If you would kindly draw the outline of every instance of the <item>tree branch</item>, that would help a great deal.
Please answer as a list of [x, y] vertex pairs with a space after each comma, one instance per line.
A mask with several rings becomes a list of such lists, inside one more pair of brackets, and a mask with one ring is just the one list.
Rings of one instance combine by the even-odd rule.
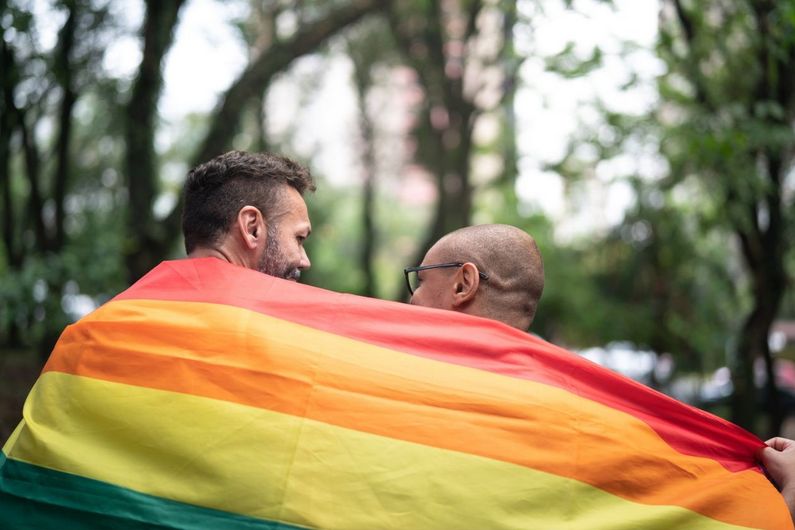
[[355, 0], [348, 5], [339, 9], [295, 34], [291, 39], [283, 42], [277, 42], [262, 53], [250, 64], [226, 92], [212, 118], [210, 128], [201, 147], [192, 161], [196, 164], [209, 160], [226, 149], [237, 129], [242, 111], [248, 101], [267, 86], [274, 75], [285, 70], [292, 61], [315, 50], [329, 38], [347, 26], [356, 22], [366, 14], [385, 7], [389, 4], [389, 0]]
[[[471, 0], [467, 17], [466, 27], [464, 35], [464, 41], [466, 42], [471, 36], [475, 34], [477, 27], [477, 19], [483, 7], [483, 2], [480, 0]], [[513, 8], [515, 10], [515, 3]]]
[[695, 90], [695, 95], [697, 102], [705, 107], [708, 111], [713, 112], [716, 110], [710, 99], [698, 66], [699, 61], [696, 52], [697, 31], [694, 23], [682, 4], [681, 0], [670, 0], [673, 2], [679, 23], [682, 28], [690, 55], [689, 59], [683, 59], [688, 66], [689, 74]]
[[737, 204], [742, 205], [746, 217], [738, 219], [730, 219], [730, 223], [740, 242], [742, 252], [751, 271], [755, 270], [762, 262], [763, 258], [761, 244], [761, 233], [758, 224], [758, 215], [756, 204], [753, 200], [749, 202], [743, 200], [735, 187], [729, 184], [725, 191], [725, 206], [730, 213], [731, 218], [731, 206]]
[[[254, 96], [265, 89], [276, 74], [283, 71], [296, 59], [315, 50], [327, 40], [346, 27], [356, 22], [367, 14], [388, 8], [393, 0], [354, 0], [348, 5], [337, 10], [296, 33], [291, 39], [276, 43], [258, 56], [244, 71], [225, 93], [211, 119], [211, 124], [201, 147], [193, 158], [193, 165], [209, 160], [227, 149], [237, 129], [243, 109]], [[173, 234], [178, 234], [180, 229], [182, 197], [162, 223], [164, 236], [159, 242], [165, 249], [170, 242]]]

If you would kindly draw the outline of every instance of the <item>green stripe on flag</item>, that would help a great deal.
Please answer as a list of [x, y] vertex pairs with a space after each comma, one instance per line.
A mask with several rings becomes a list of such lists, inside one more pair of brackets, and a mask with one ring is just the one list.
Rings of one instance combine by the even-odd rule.
[[178, 502], [144, 494], [103, 482], [44, 468], [7, 458], [5, 454], [0, 451], [0, 527], [10, 529], [57, 528], [76, 530], [112, 529], [116, 530], [167, 529], [182, 529], [298, 530], [304, 527], [253, 518]]

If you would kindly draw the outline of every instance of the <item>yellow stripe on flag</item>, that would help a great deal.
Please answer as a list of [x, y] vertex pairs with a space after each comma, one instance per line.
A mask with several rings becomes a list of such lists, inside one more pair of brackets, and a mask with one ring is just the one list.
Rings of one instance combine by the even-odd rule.
[[[261, 518], [326, 529], [383, 528], [488, 528], [601, 529], [644, 528], [730, 529], [743, 527], [723, 523], [676, 506], [651, 506], [626, 500], [578, 481], [487, 458], [379, 436], [231, 402], [92, 379], [49, 371], [41, 377], [25, 407], [25, 427], [10, 448], [9, 458], [110, 483], [152, 495]], [[717, 493], [723, 485], [704, 483], [712, 499], [728, 499]], [[753, 498], [743, 504], [753, 506]]]

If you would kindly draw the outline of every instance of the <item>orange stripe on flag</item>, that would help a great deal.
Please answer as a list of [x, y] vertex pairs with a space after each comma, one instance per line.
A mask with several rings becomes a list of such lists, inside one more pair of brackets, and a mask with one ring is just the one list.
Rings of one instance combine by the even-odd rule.
[[219, 399], [268, 409], [378, 435], [499, 460], [579, 480], [629, 500], [654, 505], [677, 505], [730, 524], [752, 526], [759, 516], [746, 513], [747, 502], [735, 502], [749, 491], [768, 491], [771, 496], [754, 502], [771, 502], [771, 509], [781, 508], [780, 500], [761, 474], [754, 471], [731, 472], [712, 459], [684, 455], [667, 444], [649, 425], [629, 414], [556, 387], [405, 354], [230, 306], [184, 302], [130, 300], [111, 302], [66, 331], [45, 370]]

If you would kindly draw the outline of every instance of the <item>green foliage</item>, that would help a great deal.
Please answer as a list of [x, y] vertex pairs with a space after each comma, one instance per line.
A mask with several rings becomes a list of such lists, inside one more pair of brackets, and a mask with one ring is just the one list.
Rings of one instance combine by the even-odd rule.
[[359, 205], [355, 194], [324, 185], [321, 180], [318, 184], [318, 193], [307, 196], [307, 202], [311, 215], [313, 227], [312, 236], [306, 241], [306, 250], [312, 264], [311, 268], [302, 275], [302, 282], [336, 291], [356, 293], [360, 292], [363, 280], [361, 272], [358, 267], [357, 257], [359, 252], [359, 232], [361, 228], [358, 222]]
[[47, 344], [41, 344], [57, 336], [65, 326], [83, 315], [82, 310], [88, 310], [107, 301], [124, 286], [124, 277], [118, 238], [109, 228], [114, 221], [92, 216], [90, 230], [81, 233], [79, 238], [59, 253], [30, 257], [21, 271], [8, 273], [0, 275], [0, 297], [4, 302], [0, 312], [0, 328], [7, 332], [14, 325], [21, 330], [20, 340], [22, 344], [39, 345], [43, 348], [42, 354], [48, 353]]
[[[313, 266], [301, 276], [303, 282], [331, 290], [359, 294], [363, 293], [364, 279], [359, 260], [362, 245], [360, 216], [361, 202], [355, 190], [325, 186], [321, 180], [318, 185], [318, 192], [307, 196], [307, 203], [312, 216], [313, 232], [305, 246]], [[427, 222], [428, 212], [427, 208], [405, 205], [395, 209], [395, 198], [382, 193], [376, 199], [377, 225], [382, 236], [374, 261], [377, 291], [376, 297], [404, 299], [405, 291], [402, 269], [409, 265], [416, 248], [418, 236]]]
[[571, 79], [584, 76], [601, 67], [603, 63], [603, 55], [600, 47], [594, 47], [590, 56], [584, 59], [577, 56], [576, 51], [576, 43], [570, 41], [563, 50], [557, 54], [545, 60], [547, 70], [558, 74], [565, 78]]
[[497, 188], [491, 200], [483, 201], [487, 194], [480, 194], [479, 221], [505, 223], [521, 227], [535, 238], [544, 259], [545, 271], [545, 287], [532, 331], [556, 343], [575, 348], [581, 348], [618, 341], [629, 341], [641, 348], [674, 355], [681, 371], [708, 371], [724, 365], [727, 341], [738, 322], [743, 303], [727, 266], [732, 260], [727, 234], [719, 232], [704, 233], [691, 206], [677, 206], [670, 196], [638, 183], [638, 206], [627, 213], [625, 220], [603, 237], [591, 237], [572, 244], [562, 245], [556, 240], [553, 223], [540, 213], [521, 214], [515, 209], [502, 207], [513, 193], [511, 189]]
[[[791, 248], [795, 219], [791, 186], [795, 148], [795, 83], [791, 75], [795, 62], [795, 2], [715, 2], [674, 0], [662, 9], [657, 54], [666, 66], [658, 81], [659, 105], [646, 115], [620, 115], [598, 106], [603, 122], [595, 128], [584, 128], [573, 138], [565, 157], [548, 168], [561, 173], [572, 187], [593, 178], [595, 164], [618, 155], [643, 156], [641, 152], [657, 152], [663, 169], [657, 176], [630, 173], [613, 177], [633, 181], [638, 202], [615, 231], [581, 247], [580, 266], [593, 276], [598, 312], [609, 316], [591, 328], [587, 319], [582, 329], [589, 329], [604, 341], [616, 336], [659, 352], [670, 351], [685, 369], [710, 369], [731, 360], [737, 397], [734, 406], [735, 420], [749, 426], [753, 407], [751, 369], [754, 357], [769, 359], [766, 335], [783, 299], [785, 315], [792, 284]], [[594, 57], [578, 60], [571, 45], [548, 63], [549, 68], [567, 78], [599, 66]], [[596, 156], [582, 157], [584, 144]]]
[[[5, 34], [3, 62], [9, 74], [3, 111], [12, 116], [14, 128], [7, 138], [12, 151], [0, 194], [10, 194], [10, 210], [3, 211], [5, 226], [0, 265], [0, 344], [39, 346], [43, 349], [81, 311], [107, 299], [121, 288], [120, 235], [122, 227], [117, 211], [125, 199], [117, 168], [121, 154], [119, 117], [122, 88], [118, 80], [106, 76], [101, 67], [104, 50], [118, 30], [106, 4], [96, 5], [84, 2], [56, 3], [52, 12], [74, 20], [75, 43], [69, 47], [65, 21], [54, 46], [46, 49], [39, 33], [41, 24], [22, 2], [11, 2], [3, 11], [2, 21], [18, 31]], [[60, 240], [56, 213], [61, 203], [64, 213], [62, 229], [66, 239]], [[64, 129], [71, 133], [69, 145], [61, 146]], [[76, 94], [75, 107], [66, 104], [68, 92]], [[36, 228], [35, 217], [40, 217], [43, 230]], [[61, 185], [66, 193], [60, 196]]]

